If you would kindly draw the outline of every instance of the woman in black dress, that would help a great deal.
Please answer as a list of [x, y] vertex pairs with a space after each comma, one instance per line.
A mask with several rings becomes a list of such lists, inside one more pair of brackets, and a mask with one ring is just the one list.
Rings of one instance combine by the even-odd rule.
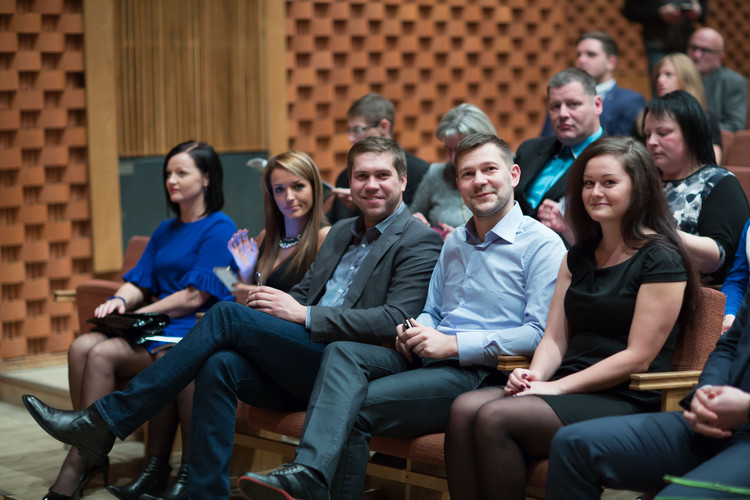
[[323, 212], [323, 190], [319, 170], [311, 158], [303, 152], [289, 151], [270, 158], [262, 178], [265, 212], [265, 228], [256, 238], [249, 238], [247, 229], [243, 229], [234, 234], [227, 244], [238, 268], [240, 282], [235, 293], [238, 302], [244, 303], [248, 292], [255, 285], [267, 285], [286, 292], [300, 281], [315, 258], [330, 228]]
[[562, 262], [549, 311], [547, 328], [528, 369], [513, 370], [505, 387], [492, 387], [461, 395], [452, 406], [446, 442], [446, 462], [451, 499], [502, 498], [524, 498], [526, 482], [525, 459], [547, 457], [553, 434], [563, 425], [592, 418], [658, 409], [658, 393], [637, 393], [627, 388], [630, 373], [668, 371], [678, 330], [690, 323], [700, 286], [667, 207], [659, 172], [643, 145], [628, 137], [605, 137], [591, 144], [572, 165], [566, 197], [568, 219], [577, 240]]

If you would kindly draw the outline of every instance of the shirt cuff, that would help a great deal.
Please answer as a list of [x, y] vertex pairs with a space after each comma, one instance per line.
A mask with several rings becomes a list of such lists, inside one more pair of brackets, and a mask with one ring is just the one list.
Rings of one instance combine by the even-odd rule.
[[461, 366], [470, 366], [476, 364], [483, 364], [484, 352], [484, 340], [483, 335], [477, 335], [477, 332], [456, 332], [459, 362]]
[[307, 305], [306, 310], [305, 323], [305, 327], [308, 331], [312, 328], [310, 326], [311, 320], [310, 315], [311, 307]]

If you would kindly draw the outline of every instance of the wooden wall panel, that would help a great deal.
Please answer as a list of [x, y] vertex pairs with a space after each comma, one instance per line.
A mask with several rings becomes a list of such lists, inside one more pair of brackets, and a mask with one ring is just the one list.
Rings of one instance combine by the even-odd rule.
[[290, 147], [310, 153], [329, 181], [344, 167], [349, 145], [346, 132], [346, 110], [354, 100], [371, 91], [376, 91], [393, 101], [396, 107], [395, 137], [407, 149], [430, 162], [443, 160], [445, 154], [433, 134], [442, 114], [462, 102], [474, 103], [490, 115], [500, 135], [514, 147], [541, 129], [544, 116], [546, 81], [553, 73], [563, 47], [562, 29], [563, 7], [557, 0], [447, 0], [443, 1], [353, 0], [287, 1], [287, 34], [288, 108]]
[[119, 150], [121, 156], [162, 155], [177, 143], [190, 139], [205, 140], [222, 152], [265, 150], [267, 141], [265, 109], [261, 100], [265, 94], [261, 52], [262, 17], [261, 0], [116, 0], [115, 33], [118, 90]]
[[50, 290], [74, 287], [78, 282], [91, 277], [91, 230], [88, 204], [87, 151], [87, 124], [84, 82], [82, 4], [80, 0], [39, 1], [18, 0], [0, 2], [0, 360], [67, 350], [77, 321], [72, 303], [53, 303]]

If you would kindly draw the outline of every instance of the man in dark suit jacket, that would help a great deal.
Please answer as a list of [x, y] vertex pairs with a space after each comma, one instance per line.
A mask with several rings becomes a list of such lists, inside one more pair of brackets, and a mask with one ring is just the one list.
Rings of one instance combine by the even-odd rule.
[[560, 201], [564, 197], [567, 184], [568, 171], [574, 160], [586, 146], [604, 134], [599, 119], [602, 109], [602, 99], [596, 95], [594, 78], [584, 71], [576, 68], [568, 68], [554, 75], [547, 84], [548, 108], [555, 136], [534, 138], [523, 142], [518, 148], [515, 159], [521, 170], [521, 178], [514, 195], [525, 215], [531, 215], [558, 232], [563, 232], [556, 222], [561, 219]]
[[[377, 136], [392, 138], [395, 110], [393, 103], [384, 97], [376, 93], [369, 93], [354, 102], [347, 111], [347, 130], [350, 142], [353, 143], [366, 137]], [[331, 208], [327, 214], [329, 220], [333, 223], [341, 219], [358, 216], [361, 212], [352, 202], [349, 192], [349, 179], [347, 170], [343, 170], [338, 176], [336, 180], [334, 193], [336, 197]], [[407, 206], [411, 204], [418, 186], [430, 166], [427, 162], [405, 151], [406, 157], [407, 179], [406, 188], [403, 193], [403, 199]]]
[[[614, 76], [618, 55], [618, 47], [613, 38], [603, 31], [593, 31], [582, 34], [576, 45], [577, 54], [576, 67], [589, 73], [596, 80], [596, 92], [602, 99], [602, 112], [600, 116], [600, 123], [609, 135], [631, 135], [634, 125], [639, 113], [645, 106], [645, 98], [637, 92], [618, 86]], [[548, 114], [541, 136], [553, 136], [554, 132]]]
[[[750, 494], [750, 477], [748, 463], [750, 452], [750, 309], [747, 294], [734, 325], [720, 338], [715, 349], [709, 357], [696, 387], [681, 403], [686, 411], [623, 416], [598, 419], [563, 427], [553, 438], [547, 487], [547, 499], [599, 498], [601, 487], [659, 493], [660, 498], [712, 498], [716, 497], [747, 498]], [[725, 486], [744, 488], [744, 493], [730, 494], [727, 490], [707, 488], [708, 483], [719, 483]], [[684, 477], [668, 486], [662, 478], [667, 475]]]
[[406, 182], [404, 150], [392, 139], [373, 137], [357, 142], [350, 151], [347, 165], [352, 186], [352, 197], [364, 213], [360, 218], [341, 221], [332, 227], [316, 259], [301, 282], [287, 294], [269, 287], [259, 287], [248, 294], [247, 306], [225, 302], [215, 305], [172, 350], [133, 379], [124, 391], [112, 393], [80, 412], [60, 412], [27, 395], [23, 400], [34, 418], [54, 437], [77, 446], [88, 462], [100, 463], [111, 448], [115, 435], [124, 439], [170, 401], [195, 378], [195, 388], [190, 459], [189, 498], [229, 498], [229, 461], [232, 449], [237, 399], [266, 408], [305, 408], [326, 343], [342, 339], [373, 343], [394, 342], [396, 324], [421, 312], [426, 296], [429, 280], [443, 243], [441, 237], [411, 215], [401, 199]]

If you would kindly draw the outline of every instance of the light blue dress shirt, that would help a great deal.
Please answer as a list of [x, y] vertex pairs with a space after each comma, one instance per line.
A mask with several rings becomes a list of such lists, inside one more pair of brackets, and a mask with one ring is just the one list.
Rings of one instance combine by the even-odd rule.
[[567, 171], [574, 161], [585, 148], [603, 135], [603, 128], [600, 126], [596, 132], [580, 143], [573, 146], [563, 146], [558, 154], [551, 158], [534, 179], [527, 186], [525, 190], [526, 197], [531, 207], [535, 209], [539, 205], [545, 194]]
[[431, 278], [430, 287], [423, 311], [416, 320], [443, 333], [457, 336], [459, 359], [462, 366], [477, 365], [496, 366], [498, 355], [532, 355], [543, 334], [560, 264], [565, 252], [564, 244], [558, 235], [538, 221], [524, 215], [516, 202], [511, 211], [486, 234], [483, 243], [478, 237], [473, 220], [455, 229], [445, 243]]

